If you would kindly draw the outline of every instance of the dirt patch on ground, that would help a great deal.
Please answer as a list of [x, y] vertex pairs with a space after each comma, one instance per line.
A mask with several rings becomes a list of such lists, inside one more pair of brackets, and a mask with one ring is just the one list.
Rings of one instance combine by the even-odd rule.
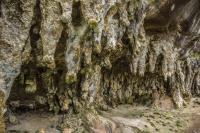
[[8, 123], [7, 122], [7, 127], [6, 131], [9, 133], [20, 133], [25, 132], [30, 133], [34, 133], [41, 130], [41, 131], [43, 130], [47, 132], [48, 133], [60, 133], [56, 128], [57, 125], [61, 116], [57, 115], [54, 115], [50, 113], [43, 112], [39, 112], [31, 111], [32, 112], [28, 112], [21, 114], [16, 114], [15, 117], [17, 118], [18, 122], [14, 124]]

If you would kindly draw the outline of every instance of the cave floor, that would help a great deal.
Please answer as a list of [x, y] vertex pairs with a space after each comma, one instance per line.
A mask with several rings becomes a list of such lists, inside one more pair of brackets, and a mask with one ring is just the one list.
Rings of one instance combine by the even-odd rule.
[[[194, 98], [189, 105], [181, 109], [172, 110], [152, 108], [141, 106], [121, 105], [114, 109], [110, 109], [106, 111], [101, 112], [101, 117], [113, 121], [116, 125], [120, 125], [123, 129], [119, 131], [113, 129], [112, 132], [115, 133], [134, 133], [139, 131], [145, 133], [185, 133], [183, 132], [190, 133], [194, 132], [199, 133], [200, 131], [200, 99]], [[42, 133], [60, 133], [61, 131], [57, 126], [61, 121], [64, 117], [61, 115], [55, 115], [41, 111], [30, 111], [32, 112], [20, 113], [15, 114], [18, 122], [14, 124], [7, 123], [7, 129], [6, 129], [8, 133], [37, 133], [35, 132]], [[106, 133], [106, 129], [98, 129], [98, 125], [95, 130], [98, 133]], [[61, 132], [65, 133], [71, 133], [71, 129], [67, 129]]]

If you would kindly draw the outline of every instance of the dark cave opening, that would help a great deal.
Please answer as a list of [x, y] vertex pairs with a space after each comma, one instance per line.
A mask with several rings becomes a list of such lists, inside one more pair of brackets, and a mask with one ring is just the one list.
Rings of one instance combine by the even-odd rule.
[[10, 95], [7, 101], [7, 105], [9, 110], [16, 113], [21, 113], [41, 109], [47, 110], [48, 109], [48, 105], [46, 99], [45, 101], [46, 97], [47, 90], [43, 87], [42, 78], [40, 74], [38, 73], [42, 73], [43, 70], [41, 69], [34, 70], [29, 67], [25, 66], [23, 66], [22, 69], [23, 70], [17, 78], [16, 78], [11, 90]]
[[72, 19], [72, 24], [75, 26], [80, 26], [82, 24], [83, 20], [83, 15], [81, 9], [81, 2], [80, 1], [74, 2], [76, 1], [73, 1], [72, 10], [72, 15], [71, 13]]

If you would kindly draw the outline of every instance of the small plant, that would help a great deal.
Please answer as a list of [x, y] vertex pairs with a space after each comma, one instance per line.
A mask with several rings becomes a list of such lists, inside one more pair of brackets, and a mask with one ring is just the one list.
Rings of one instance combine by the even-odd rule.
[[178, 127], [182, 127], [181, 121], [179, 120], [176, 121], [176, 126]]

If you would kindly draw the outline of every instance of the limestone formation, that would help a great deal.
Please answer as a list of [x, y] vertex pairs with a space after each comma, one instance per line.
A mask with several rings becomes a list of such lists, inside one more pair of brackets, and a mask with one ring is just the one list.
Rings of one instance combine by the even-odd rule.
[[48, 105], [50, 111], [59, 112], [66, 112], [72, 109], [76, 112], [80, 112], [84, 108], [89, 108], [101, 109], [107, 106], [114, 107], [120, 104], [129, 104], [138, 103], [148, 105], [153, 105], [159, 107], [159, 101], [166, 97], [173, 101], [175, 107], [181, 108], [194, 96], [200, 96], [200, 4], [199, 0], [0, 0], [0, 90], [5, 95], [4, 102], [9, 98], [11, 100], [21, 100], [21, 102], [28, 100], [34, 100], [42, 97], [42, 101], [35, 103]]

